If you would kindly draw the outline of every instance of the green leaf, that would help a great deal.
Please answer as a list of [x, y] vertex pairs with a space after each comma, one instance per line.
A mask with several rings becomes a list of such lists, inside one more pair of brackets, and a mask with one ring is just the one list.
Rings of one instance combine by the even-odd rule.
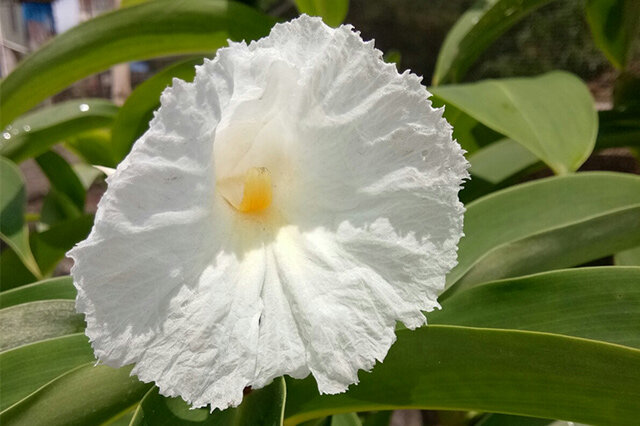
[[631, 249], [620, 252], [615, 254], [614, 258], [614, 262], [616, 265], [627, 266], [640, 266], [640, 245]]
[[36, 157], [36, 161], [54, 189], [63, 194], [70, 200], [80, 213], [84, 210], [86, 192], [84, 186], [73, 169], [65, 159], [58, 154], [52, 151], [48, 151]]
[[433, 78], [433, 85], [461, 81], [468, 69], [485, 50], [490, 45], [511, 27], [527, 15], [551, 0], [477, 0], [470, 9], [461, 16], [447, 35], [438, 56]]
[[492, 328], [504, 328], [537, 331], [568, 335], [640, 348], [640, 267], [590, 267], [550, 272], [484, 284], [456, 294], [442, 302], [442, 310], [428, 313], [429, 324], [440, 324]]
[[312, 16], [320, 16], [326, 24], [336, 27], [342, 24], [348, 12], [349, 6], [349, 0], [294, 0], [297, 8], [300, 13], [305, 13]]
[[69, 276], [64, 276], [44, 280], [0, 293], [0, 308], [4, 308], [25, 303], [53, 299], [64, 299], [75, 300], [76, 294], [76, 290], [73, 284], [73, 279]]
[[[118, 107], [109, 101], [101, 99], [82, 99], [69, 101], [43, 108], [22, 117], [11, 124], [11, 130], [6, 133], [11, 133], [11, 138], [0, 146], [0, 154], [9, 158], [16, 162], [20, 162], [47, 152], [53, 145], [67, 138], [88, 130], [109, 126], [113, 123]], [[12, 74], [0, 84], [2, 88], [10, 78]], [[22, 91], [30, 90], [29, 84]], [[5, 115], [4, 109], [1, 114]]]
[[80, 332], [84, 332], [85, 325], [83, 316], [76, 313], [74, 301], [66, 300], [47, 300], [21, 304], [0, 310], [0, 351], [5, 351], [9, 349], [38, 341]]
[[357, 414], [355, 413], [345, 413], [343, 414], [336, 414], [331, 417], [331, 426], [363, 426]]
[[[80, 365], [94, 361], [93, 352], [87, 338], [82, 334], [75, 334], [43, 341], [19, 347], [0, 353], [0, 375], [3, 379], [0, 383], [0, 412], [18, 401], [24, 398], [58, 376]], [[0, 418], [2, 425], [4, 421]]]
[[0, 414], [0, 420], [4, 426], [65, 426], [70, 424], [81, 425], [97, 425], [109, 420], [126, 411], [144, 395], [152, 385], [143, 383], [130, 375], [131, 368], [116, 369], [105, 366], [95, 366], [91, 362], [58, 377], [54, 380]]
[[474, 424], [474, 426], [545, 426], [553, 423], [553, 420], [518, 416], [499, 414], [487, 414], [480, 421]]
[[586, 15], [594, 41], [613, 65], [620, 69], [626, 68], [630, 55], [632, 44], [636, 36], [640, 17], [640, 3], [636, 0], [587, 0], [586, 7]]
[[202, 425], [249, 426], [256, 425], [273, 426], [282, 425], [286, 395], [285, 379], [279, 378], [265, 388], [254, 390], [245, 396], [240, 406], [222, 411], [217, 410], [210, 414], [207, 408], [192, 410], [186, 402], [179, 398], [167, 398], [160, 395], [156, 387], [150, 390], [140, 403], [131, 422], [131, 426], [157, 426]]
[[84, 159], [89, 164], [115, 168], [119, 161], [117, 162], [111, 142], [111, 131], [107, 129], [98, 129], [86, 132], [76, 135], [65, 140], [65, 145], [68, 149]]
[[434, 87], [430, 90], [448, 105], [452, 105], [492, 129], [521, 144], [552, 168], [558, 175], [577, 170], [588, 157], [594, 148], [598, 130], [598, 119], [593, 100], [587, 87], [580, 79], [566, 72], [551, 72], [538, 77], [489, 80], [468, 84]]
[[[24, 219], [26, 204], [26, 190], [22, 175], [18, 167], [10, 161], [4, 158], [0, 157], [0, 237], [13, 251], [28, 270], [36, 277], [41, 277], [41, 273], [39, 268], [30, 248], [29, 241], [29, 231]], [[8, 250], [3, 250], [3, 258]]]
[[460, 241], [458, 253], [459, 264], [446, 276], [448, 289], [444, 297], [473, 283], [574, 266], [638, 245], [640, 235], [640, 177], [634, 175], [605, 172], [591, 172], [543, 179], [515, 186], [496, 192], [470, 203], [465, 214], [465, 237]]
[[139, 85], [130, 95], [120, 110], [112, 127], [112, 135], [113, 151], [118, 162], [128, 154], [133, 144], [148, 128], [149, 121], [153, 118], [153, 113], [160, 105], [160, 96], [163, 90], [172, 83], [173, 77], [192, 82], [195, 75], [195, 66], [203, 63], [203, 57], [196, 57], [174, 64], [162, 70]]
[[218, 0], [194, 0], [177, 2], [173, 0], [157, 0], [102, 14], [67, 31], [58, 36], [20, 63], [6, 79], [0, 83], [0, 103], [2, 126], [75, 81], [119, 63], [181, 53], [191, 53], [212, 52], [226, 44], [227, 40], [252, 40], [267, 35], [275, 20], [251, 8], [235, 2]]
[[[36, 261], [44, 275], [48, 275], [52, 273], [59, 262], [70, 249], [78, 242], [86, 238], [90, 231], [93, 224], [93, 215], [84, 215], [79, 217], [54, 224], [46, 231], [31, 234], [30, 242]], [[3, 291], [36, 281], [36, 277], [15, 261], [15, 252], [4, 250], [0, 259], [0, 287]]]
[[332, 413], [409, 408], [486, 411], [568, 420], [592, 424], [622, 424], [632, 424], [636, 421], [640, 396], [640, 350], [589, 340], [550, 334], [509, 330], [480, 329], [448, 326], [428, 326], [414, 331], [402, 330], [383, 362], [375, 366], [371, 373], [360, 373], [360, 382], [346, 393], [337, 395], [319, 395], [315, 381], [311, 377], [304, 380], [287, 380], [288, 395], [285, 416], [287, 425]]
[[471, 165], [470, 171], [473, 177], [478, 177], [487, 181], [493, 184], [497, 184], [533, 165], [539, 162], [537, 157], [521, 145], [510, 139], [505, 138], [491, 144], [483, 148], [468, 156], [468, 160]]

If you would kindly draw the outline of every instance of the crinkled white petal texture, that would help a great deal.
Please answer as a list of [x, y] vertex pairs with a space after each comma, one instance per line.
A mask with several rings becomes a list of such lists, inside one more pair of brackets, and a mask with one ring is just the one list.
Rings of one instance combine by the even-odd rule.
[[[398, 74], [394, 65], [385, 64], [371, 42], [364, 43], [352, 27], [329, 28], [318, 19], [303, 16], [291, 22], [276, 25], [269, 36], [252, 44], [234, 43], [198, 68], [193, 84], [177, 80], [162, 94], [161, 105], [147, 131], [109, 179], [90, 236], [68, 254], [76, 261], [72, 273], [78, 292], [77, 309], [86, 315], [88, 335], [99, 360], [111, 366], [136, 365], [133, 371], [142, 381], [154, 381], [165, 396], [180, 396], [196, 407], [226, 408], [241, 403], [244, 387], [260, 388], [282, 374], [301, 379], [312, 372], [321, 393], [339, 393], [358, 380], [358, 369], [369, 370], [385, 356], [395, 339], [394, 327], [398, 319], [411, 329], [425, 324], [423, 312], [434, 309], [447, 272], [456, 264], [456, 246], [462, 234], [463, 207], [456, 196], [469, 166], [440, 110], [430, 107], [429, 94], [414, 74]], [[219, 182], [243, 175], [250, 167], [267, 167], [272, 174], [273, 202], [262, 214], [239, 213], [225, 200], [234, 197], [232, 186], [225, 195]]]

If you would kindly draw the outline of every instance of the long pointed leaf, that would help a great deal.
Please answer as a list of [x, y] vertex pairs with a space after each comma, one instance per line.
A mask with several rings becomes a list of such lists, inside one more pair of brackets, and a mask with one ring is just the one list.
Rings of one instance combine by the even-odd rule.
[[429, 326], [413, 331], [398, 331], [398, 339], [383, 362], [375, 366], [372, 373], [360, 373], [360, 383], [351, 387], [348, 393], [336, 395], [319, 395], [313, 378], [287, 381], [288, 397], [285, 415], [287, 424], [292, 425], [305, 420], [326, 415], [330, 413], [407, 408], [466, 410], [497, 412], [574, 421], [592, 424], [634, 424], [640, 406], [640, 350], [594, 341], [543, 333], [444, 326]]
[[60, 35], [23, 61], [14, 70], [0, 85], [1, 128], [41, 101], [63, 89], [73, 82], [118, 63], [180, 53], [190, 53], [211, 52], [226, 44], [227, 39], [238, 40], [249, 40], [261, 37], [267, 34], [274, 21], [256, 10], [241, 4], [222, 0], [157, 0], [103, 14]]
[[[518, 265], [525, 265], [523, 273], [540, 272], [549, 268], [544, 264], [536, 265], [537, 270], [525, 269], [534, 259], [528, 256], [527, 247], [541, 249], [544, 245], [555, 252], [554, 257], [559, 255], [558, 259], [542, 256], [541, 261], [550, 261], [555, 268], [575, 266], [575, 262], [589, 261], [581, 253], [597, 255], [601, 236], [613, 245], [617, 243], [609, 239], [621, 236], [621, 242], [630, 244], [627, 248], [633, 247], [633, 233], [638, 231], [639, 223], [634, 228], [625, 227], [634, 222], [633, 210], [640, 202], [640, 177], [634, 175], [604, 172], [591, 172], [559, 177], [553, 177], [515, 186], [488, 195], [469, 204], [465, 216], [465, 237], [460, 241], [458, 255], [459, 263], [447, 276], [448, 287], [452, 286], [473, 268], [485, 268], [494, 271], [490, 274], [477, 274], [478, 278], [492, 276], [484, 280], [510, 277], [506, 273], [518, 270]], [[581, 233], [580, 238], [591, 245], [575, 247], [573, 239], [579, 236], [571, 232]], [[560, 243], [575, 250], [558, 253], [552, 244]], [[505, 263], [491, 253], [498, 249], [510, 257], [504, 259]], [[629, 220], [626, 224], [612, 221], [618, 214]], [[509, 244], [513, 244], [521, 251], [510, 254]], [[525, 244], [529, 238], [538, 245], [532, 247]], [[597, 223], [601, 226], [600, 230], [592, 227]], [[500, 265], [507, 265], [501, 274]], [[604, 229], [612, 231], [616, 233], [605, 233]], [[475, 273], [483, 272], [479, 269]]]

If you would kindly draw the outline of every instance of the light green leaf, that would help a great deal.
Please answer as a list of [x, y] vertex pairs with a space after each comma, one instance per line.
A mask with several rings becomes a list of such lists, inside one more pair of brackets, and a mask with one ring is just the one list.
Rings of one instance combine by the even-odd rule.
[[518, 329], [563, 334], [640, 348], [640, 267], [590, 267], [550, 272], [484, 284], [456, 294], [442, 302], [442, 310], [428, 313], [429, 324], [456, 325], [478, 327]]
[[203, 63], [203, 57], [196, 57], [174, 64], [162, 70], [139, 85], [130, 95], [120, 110], [112, 127], [112, 141], [114, 154], [118, 162], [128, 154], [133, 144], [148, 128], [149, 121], [153, 118], [153, 113], [160, 105], [160, 96], [163, 90], [171, 84], [173, 78], [177, 78], [191, 82], [195, 75], [195, 66]]
[[525, 169], [539, 162], [539, 159], [528, 150], [521, 145], [510, 139], [505, 138], [495, 142], [485, 147], [480, 149], [473, 154], [468, 156], [468, 160], [471, 165], [470, 171], [473, 177], [478, 177], [487, 181], [493, 184], [497, 184]]
[[468, 69], [485, 50], [490, 45], [511, 27], [527, 15], [551, 0], [477, 0], [472, 7], [461, 16], [447, 35], [438, 56], [433, 78], [434, 85], [461, 81]]
[[342, 24], [348, 12], [349, 6], [349, 0], [294, 0], [297, 8], [300, 13], [305, 13], [312, 16], [320, 16], [326, 24], [336, 27]]
[[496, 192], [470, 203], [465, 214], [465, 237], [460, 241], [458, 255], [459, 264], [447, 275], [447, 286], [451, 287], [445, 294], [445, 298], [453, 292], [479, 282], [574, 266], [638, 245], [640, 241], [640, 177], [634, 175], [605, 172], [590, 172], [558, 177], [553, 177], [515, 186]]
[[595, 42], [612, 64], [619, 69], [625, 68], [629, 59], [632, 44], [637, 33], [640, 16], [640, 3], [636, 0], [587, 0], [586, 7], [586, 16]]
[[85, 327], [83, 316], [76, 313], [74, 300], [46, 300], [21, 304], [0, 310], [0, 351], [5, 351], [9, 349], [38, 341], [71, 334], [83, 332]]
[[[52, 273], [59, 262], [70, 249], [78, 242], [84, 239], [89, 233], [93, 224], [93, 215], [84, 215], [79, 217], [54, 224], [46, 231], [31, 234], [30, 243], [35, 258], [43, 274], [48, 275]], [[36, 277], [20, 264], [15, 261], [15, 252], [4, 250], [0, 259], [0, 287], [3, 291], [36, 281]]]
[[[10, 161], [4, 158], [0, 157], [0, 237], [13, 251], [28, 270], [36, 277], [41, 277], [41, 273], [29, 245], [29, 233], [27, 225], [24, 220], [26, 204], [26, 190], [22, 175], [18, 167]], [[4, 249], [2, 256], [3, 258], [8, 251]]]
[[131, 368], [116, 369], [105, 366], [94, 366], [94, 362], [81, 366], [57, 378], [0, 414], [0, 420], [4, 426], [64, 426], [72, 424], [79, 425], [98, 425], [117, 416], [139, 400], [152, 385], [143, 383], [130, 375]]
[[615, 254], [614, 261], [616, 265], [627, 266], [640, 266], [640, 246], [638, 246]]
[[286, 387], [284, 379], [278, 378], [264, 388], [252, 391], [245, 396], [240, 406], [222, 411], [217, 410], [210, 414], [207, 408], [191, 410], [188, 404], [179, 398], [167, 398], [160, 395], [156, 387], [150, 390], [140, 403], [131, 422], [131, 426], [152, 426], [207, 425], [250, 426], [254, 425], [277, 426], [282, 424], [286, 394]]
[[71, 166], [78, 179], [79, 179], [85, 191], [89, 189], [94, 182], [98, 177], [103, 175], [103, 173], [92, 165], [81, 163], [76, 163]]
[[408, 408], [486, 411], [576, 421], [591, 424], [610, 424], [614, 418], [616, 424], [633, 424], [637, 419], [640, 397], [640, 350], [601, 342], [544, 333], [445, 326], [427, 326], [414, 331], [402, 330], [383, 362], [376, 365], [371, 373], [360, 373], [360, 384], [351, 387], [347, 393], [336, 395], [319, 395], [313, 377], [302, 380], [287, 380], [288, 396], [285, 415], [286, 424], [292, 425], [305, 420], [333, 413]]
[[275, 20], [251, 8], [235, 2], [219, 0], [192, 0], [188, 1], [156, 0], [102, 14], [61, 34], [19, 64], [9, 76], [0, 83], [0, 103], [2, 126], [75, 81], [119, 63], [181, 53], [212, 52], [226, 44], [227, 40], [251, 40], [267, 35]]
[[566, 72], [551, 72], [538, 77], [489, 80], [468, 84], [434, 87], [429, 90], [448, 105], [452, 105], [492, 129], [520, 143], [548, 165], [558, 174], [574, 171], [588, 158], [594, 147], [598, 131], [598, 119], [593, 100], [587, 87], [580, 79]]
[[[0, 393], [2, 397], [0, 401], [0, 412], [4, 410], [18, 401], [24, 398], [58, 376], [80, 365], [94, 361], [93, 352], [87, 338], [82, 334], [74, 334], [43, 341], [19, 347], [0, 353]], [[0, 416], [0, 423], [5, 424]]]
[[355, 413], [345, 413], [343, 414], [336, 414], [331, 417], [331, 426], [363, 426], [357, 414]]
[[57, 299], [65, 299], [74, 300], [76, 296], [76, 291], [73, 285], [73, 279], [69, 276], [64, 276], [44, 280], [0, 293], [0, 308], [5, 308], [23, 303], [34, 302], [42, 300]]
[[66, 148], [75, 153], [82, 158], [89, 164], [115, 168], [118, 162], [113, 151], [111, 137], [111, 131], [108, 129], [96, 129], [96, 130], [85, 132], [66, 139], [64, 144]]
[[[101, 99], [81, 99], [68, 101], [43, 108], [22, 117], [11, 124], [11, 138], [5, 141], [0, 147], [0, 154], [9, 158], [16, 162], [20, 162], [32, 157], [45, 153], [55, 144], [67, 138], [88, 130], [109, 126], [113, 123], [118, 107], [109, 101]], [[10, 74], [0, 85], [4, 85], [11, 78]], [[29, 90], [29, 85], [21, 90]], [[1, 114], [5, 115], [4, 109]]]

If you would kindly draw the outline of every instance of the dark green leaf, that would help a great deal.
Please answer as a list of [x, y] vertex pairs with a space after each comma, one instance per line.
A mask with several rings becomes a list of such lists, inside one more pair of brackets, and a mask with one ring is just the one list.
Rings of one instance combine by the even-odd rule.
[[631, 47], [636, 35], [640, 18], [640, 3], [636, 0], [587, 0], [586, 7], [586, 15], [594, 41], [613, 65], [621, 69], [626, 66], [630, 55]]
[[[24, 398], [58, 376], [78, 366], [94, 360], [93, 352], [87, 338], [82, 334], [75, 334], [43, 341], [19, 347], [0, 353], [0, 375], [3, 379], [0, 383], [0, 392], [3, 396], [0, 400], [0, 412], [4, 410], [18, 401]], [[0, 416], [0, 423], [5, 424]]]
[[587, 87], [581, 80], [571, 74], [563, 72], [553, 72], [534, 78], [519, 78], [483, 81], [476, 83], [436, 87], [430, 90], [448, 105], [452, 105], [488, 127], [518, 142], [551, 167], [556, 173], [561, 174], [577, 170], [589, 156], [594, 148], [598, 130], [598, 119], [593, 100]]
[[[26, 194], [25, 185], [19, 168], [12, 162], [4, 158], [0, 157], [0, 237], [12, 250], [28, 270], [32, 274], [36, 277], [40, 277], [41, 273], [29, 245], [29, 233], [27, 225], [24, 220], [26, 204]], [[2, 257], [5, 257], [10, 251], [5, 249], [2, 253]]]
[[58, 192], [64, 194], [73, 204], [77, 208], [78, 214], [84, 210], [85, 198], [86, 193], [83, 184], [67, 161], [58, 154], [52, 151], [48, 151], [36, 157], [36, 161], [54, 189]]
[[468, 69], [481, 54], [498, 38], [521, 19], [541, 6], [549, 2], [551, 0], [477, 0], [468, 11], [464, 13], [447, 35], [439, 54], [433, 78], [434, 85], [461, 81]]
[[474, 283], [547, 270], [575, 266], [637, 245], [640, 237], [640, 177], [634, 175], [604, 172], [591, 172], [544, 179], [511, 187], [476, 200], [467, 206], [465, 217], [465, 237], [460, 241], [458, 255], [459, 263], [447, 276], [448, 288], [460, 280], [467, 281], [451, 288], [446, 295]]
[[[47, 152], [53, 145], [75, 135], [88, 130], [109, 126], [113, 123], [118, 108], [109, 101], [101, 99], [79, 99], [52, 105], [28, 114], [22, 117], [11, 124], [11, 132], [15, 132], [10, 139], [5, 141], [0, 147], [0, 154], [9, 158], [16, 162], [20, 162]], [[0, 84], [4, 86], [12, 74]], [[21, 90], [30, 90], [29, 84]], [[1, 114], [5, 115], [4, 109]]]
[[[30, 243], [36, 260], [42, 272], [47, 275], [53, 272], [60, 260], [64, 258], [65, 253], [69, 250], [78, 242], [84, 239], [89, 233], [93, 224], [93, 215], [83, 215], [83, 216], [55, 224], [45, 231], [31, 234]], [[15, 261], [15, 252], [4, 250], [0, 259], [0, 287], [3, 291], [36, 281], [36, 277]]]
[[24, 303], [53, 299], [65, 299], [74, 300], [76, 296], [76, 290], [73, 285], [73, 279], [69, 276], [64, 276], [44, 280], [0, 293], [0, 308], [5, 308]]
[[336, 395], [319, 395], [313, 378], [287, 381], [288, 396], [285, 414], [287, 425], [332, 413], [407, 408], [488, 411], [567, 420], [593, 424], [632, 424], [637, 420], [640, 397], [640, 350], [594, 341], [543, 333], [444, 326], [428, 326], [414, 331], [402, 330], [383, 363], [376, 365], [371, 373], [360, 373], [360, 383], [351, 387], [347, 393]]
[[130, 375], [131, 368], [116, 369], [105, 366], [95, 366], [91, 363], [79, 367], [62, 375], [0, 414], [0, 420], [4, 426], [37, 426], [98, 425], [115, 417], [120, 413], [125, 412], [143, 396], [152, 385], [143, 383]]
[[640, 267], [593, 267], [555, 271], [481, 285], [456, 294], [442, 302], [442, 310], [428, 314], [428, 323], [493, 328], [506, 328], [546, 332], [598, 340], [640, 348]]
[[277, 426], [282, 424], [286, 391], [284, 379], [278, 378], [271, 384], [264, 388], [252, 391], [244, 397], [242, 404], [236, 408], [232, 408], [222, 411], [217, 410], [210, 414], [207, 408], [191, 410], [188, 404], [179, 398], [167, 398], [160, 395], [155, 387], [143, 398], [131, 422], [131, 426], [158, 426], [165, 425], [169, 426], [190, 425], [249, 426], [255, 425]]
[[63, 33], [21, 62], [8, 77], [0, 83], [1, 127], [75, 81], [116, 64], [129, 61], [181, 53], [212, 52], [226, 44], [227, 40], [251, 40], [267, 35], [274, 21], [256, 10], [235, 2], [219, 0], [192, 0], [188, 1], [157, 0], [102, 14]]
[[85, 327], [83, 316], [76, 313], [74, 300], [47, 300], [25, 303], [0, 310], [0, 352], [20, 346], [38, 341], [71, 334], [83, 332]]
[[335, 27], [339, 26], [345, 20], [349, 6], [349, 0], [294, 0], [295, 3], [300, 13], [305, 13], [312, 16], [318, 16], [322, 17], [323, 21], [329, 25]]
[[118, 114], [112, 128], [112, 140], [115, 157], [119, 161], [128, 154], [133, 144], [148, 128], [149, 122], [153, 116], [153, 112], [160, 106], [160, 96], [163, 90], [171, 84], [174, 77], [191, 82], [195, 75], [195, 66], [203, 63], [203, 57], [198, 57], [174, 64], [162, 70], [138, 86], [127, 99]]

